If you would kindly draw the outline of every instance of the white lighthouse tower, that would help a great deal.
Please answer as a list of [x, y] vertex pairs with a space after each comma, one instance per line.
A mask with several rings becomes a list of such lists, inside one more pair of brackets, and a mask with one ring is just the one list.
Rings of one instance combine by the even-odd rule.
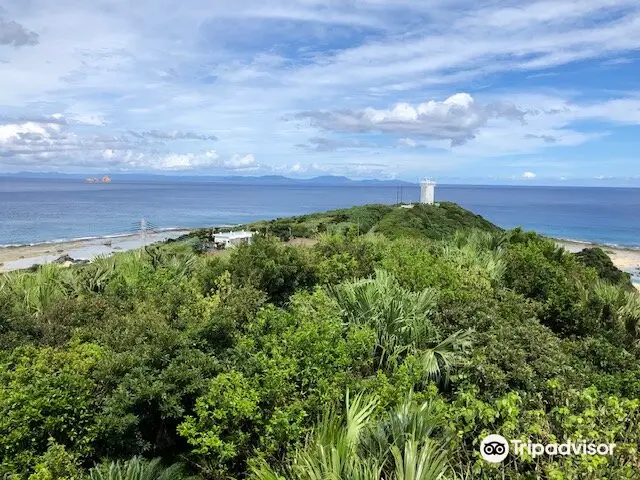
[[428, 204], [430, 205], [434, 204], [435, 196], [435, 187], [436, 183], [430, 179], [422, 179], [420, 182], [421, 193], [420, 198], [420, 203], [424, 204]]

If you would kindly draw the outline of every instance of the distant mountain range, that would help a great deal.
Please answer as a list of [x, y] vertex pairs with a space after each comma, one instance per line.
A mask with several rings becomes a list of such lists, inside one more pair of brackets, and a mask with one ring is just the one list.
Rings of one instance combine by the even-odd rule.
[[[245, 185], [290, 185], [345, 186], [415, 186], [415, 183], [398, 180], [379, 180], [375, 179], [357, 180], [342, 176], [335, 176], [329, 175], [310, 178], [294, 178], [278, 175], [252, 176], [179, 176], [144, 174], [111, 174], [110, 177], [113, 183], [120, 181], [166, 181], [199, 182], [234, 183]], [[84, 174], [66, 174], [54, 172], [21, 172], [10, 174], [2, 174], [0, 177], [49, 179], [57, 178], [62, 179], [78, 179], [83, 180], [88, 176]]]
[[[250, 176], [232, 175], [228, 176], [157, 174], [125, 173], [116, 173], [107, 172], [114, 182], [123, 181], [165, 182], [170, 181], [220, 183], [250, 185], [306, 185], [329, 186], [381, 186], [396, 187], [405, 186], [416, 187], [418, 182], [409, 182], [401, 180], [383, 180], [373, 179], [357, 180], [342, 176], [335, 176], [329, 175], [310, 178], [295, 178], [278, 175]], [[482, 186], [519, 186], [527, 188], [546, 187], [640, 187], [640, 177], [592, 178], [575, 178], [568, 180], [562, 180], [540, 177], [533, 180], [526, 180], [514, 178], [506, 178], [498, 179], [494, 178], [437, 176], [436, 180], [440, 186], [453, 185]], [[104, 176], [105, 172], [97, 172], [78, 174], [69, 174], [54, 172], [21, 172], [17, 173], [0, 173], [0, 178], [77, 179], [84, 180], [89, 177]]]

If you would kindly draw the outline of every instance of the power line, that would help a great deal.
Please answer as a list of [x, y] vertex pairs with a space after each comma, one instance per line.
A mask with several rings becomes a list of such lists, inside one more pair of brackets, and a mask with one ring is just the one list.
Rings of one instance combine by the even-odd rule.
[[146, 244], [147, 232], [152, 232], [156, 230], [157, 226], [146, 219], [146, 218], [142, 217], [140, 221], [133, 223], [133, 230], [138, 233], [139, 233], [143, 244]]

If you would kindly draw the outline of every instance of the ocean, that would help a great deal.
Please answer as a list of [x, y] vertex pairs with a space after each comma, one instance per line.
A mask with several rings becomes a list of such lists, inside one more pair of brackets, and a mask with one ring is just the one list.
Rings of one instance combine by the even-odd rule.
[[[227, 184], [209, 181], [183, 181], [172, 179], [147, 181], [117, 180], [110, 184], [87, 184], [79, 179], [24, 179], [0, 177], [0, 245], [18, 245], [125, 234], [135, 232], [143, 218], [156, 229], [176, 229], [245, 223], [255, 220], [289, 216], [371, 203], [393, 204], [397, 202], [399, 190], [394, 186], [335, 186]], [[436, 201], [453, 201], [504, 228], [523, 227], [552, 237], [619, 246], [640, 248], [640, 188], [557, 187], [450, 185], [436, 185]], [[416, 201], [420, 195], [418, 187], [405, 187], [401, 188], [404, 202]]]

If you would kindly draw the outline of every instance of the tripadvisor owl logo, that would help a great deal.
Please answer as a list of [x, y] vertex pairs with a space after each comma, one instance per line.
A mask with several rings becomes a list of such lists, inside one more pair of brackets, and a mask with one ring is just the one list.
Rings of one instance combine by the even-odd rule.
[[534, 459], [542, 455], [556, 456], [583, 455], [613, 455], [616, 444], [612, 443], [607, 444], [603, 443], [598, 444], [592, 441], [580, 440], [579, 441], [567, 440], [562, 443], [555, 443], [543, 444], [520, 440], [513, 440], [509, 441], [502, 436], [497, 434], [490, 434], [481, 441], [480, 448], [481, 456], [487, 461], [491, 463], [499, 463], [504, 461], [510, 451], [510, 443], [512, 452], [515, 456], [526, 455]]
[[499, 463], [503, 461], [509, 453], [509, 443], [503, 436], [496, 434], [491, 434], [483, 439], [480, 445], [480, 452], [482, 457], [487, 461], [491, 463]]

